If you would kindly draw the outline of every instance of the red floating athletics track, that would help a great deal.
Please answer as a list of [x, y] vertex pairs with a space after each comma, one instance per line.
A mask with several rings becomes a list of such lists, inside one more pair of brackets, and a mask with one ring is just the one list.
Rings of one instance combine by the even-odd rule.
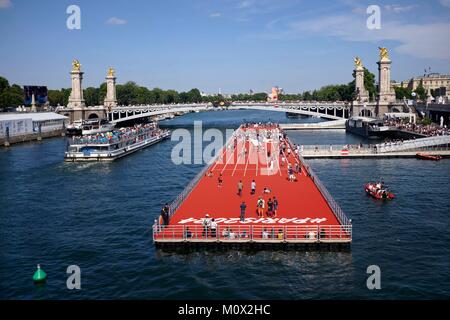
[[[338, 217], [340, 210], [334, 200], [325, 198], [323, 193], [329, 193], [319, 183], [318, 179], [297, 154], [294, 147], [277, 125], [247, 125], [239, 128], [223, 148], [220, 154], [210, 166], [204, 170], [198, 180], [191, 183], [194, 189], [187, 189], [172, 205], [170, 224], [166, 226], [154, 224], [154, 242], [161, 242], [289, 242], [351, 242], [351, 226], [343, 213]], [[269, 198], [274, 199], [278, 199], [278, 209], [275, 217], [267, 214]], [[257, 213], [257, 202], [261, 196], [265, 202], [264, 214], [261, 218]], [[241, 205], [244, 200], [246, 205], [245, 220], [241, 221]], [[256, 181], [256, 193], [251, 195], [251, 182]], [[238, 195], [238, 184], [241, 180], [243, 185], [242, 195]], [[289, 179], [288, 167], [292, 167], [294, 181]], [[210, 219], [205, 229], [206, 214]], [[217, 182], [222, 175], [222, 186]], [[265, 193], [263, 188], [268, 188], [271, 193]], [[216, 228], [210, 222], [215, 219]]]

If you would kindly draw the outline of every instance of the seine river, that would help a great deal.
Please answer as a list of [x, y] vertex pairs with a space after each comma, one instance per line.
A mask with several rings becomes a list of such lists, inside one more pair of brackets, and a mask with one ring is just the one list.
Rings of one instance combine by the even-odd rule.
[[[55, 138], [38, 143], [27, 143], [0, 150], [0, 299], [297, 299], [411, 299], [450, 298], [450, 160], [431, 162], [413, 159], [343, 160], [313, 160], [309, 162], [347, 215], [353, 219], [354, 234], [351, 252], [245, 252], [237, 251], [178, 254], [155, 250], [151, 237], [151, 226], [162, 205], [176, 197], [203, 165], [174, 165], [171, 160], [171, 150], [177, 142], [168, 140], [112, 163], [64, 163], [65, 138]], [[236, 128], [243, 120], [288, 122], [283, 113], [236, 111], [190, 114], [164, 122], [165, 127], [192, 129], [194, 120], [202, 120], [205, 127]], [[343, 131], [321, 131], [299, 132], [291, 131], [287, 134], [295, 142], [301, 144], [341, 144], [366, 142]], [[382, 177], [398, 197], [390, 202], [377, 202], [366, 196], [363, 190], [364, 182]], [[68, 290], [66, 269], [70, 264], [81, 267], [81, 290]], [[369, 290], [366, 285], [367, 269], [372, 264], [381, 268], [381, 290]], [[49, 275], [45, 286], [35, 286], [31, 278], [38, 262]], [[301, 119], [296, 121], [319, 121], [315, 119]]]

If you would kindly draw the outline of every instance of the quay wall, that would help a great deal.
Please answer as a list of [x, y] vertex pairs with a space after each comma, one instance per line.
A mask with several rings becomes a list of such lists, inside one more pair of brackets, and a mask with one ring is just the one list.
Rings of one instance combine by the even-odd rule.
[[[65, 129], [59, 129], [55, 130], [38, 133], [36, 132], [22, 135], [14, 136], [10, 136], [9, 139], [9, 143], [10, 145], [20, 143], [34, 141], [39, 141], [42, 139], [57, 137], [63, 136], [65, 133]], [[7, 142], [5, 137], [1, 137], [0, 140], [0, 145], [3, 147], [7, 146], [4, 144]]]

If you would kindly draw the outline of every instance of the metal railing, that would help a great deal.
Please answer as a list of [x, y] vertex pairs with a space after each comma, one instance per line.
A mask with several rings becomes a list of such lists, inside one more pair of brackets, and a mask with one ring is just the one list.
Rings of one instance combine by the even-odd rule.
[[233, 134], [226, 142], [222, 150], [211, 159], [210, 164], [206, 164], [202, 170], [195, 176], [183, 190], [175, 199], [169, 206], [169, 218], [171, 218], [181, 204], [187, 197], [191, 192], [197, 185], [202, 178], [205, 175], [211, 164], [215, 162], [221, 155], [223, 150], [225, 150], [231, 142]]
[[377, 149], [379, 153], [386, 152], [392, 152], [399, 151], [412, 150], [421, 148], [425, 148], [443, 145], [450, 145], [450, 135], [443, 135], [441, 136], [435, 136], [426, 138], [422, 138], [413, 140], [406, 140], [402, 142], [398, 143], [384, 143], [376, 145]]
[[198, 224], [192, 225], [182, 225], [154, 226], [153, 239], [154, 242], [183, 242], [281, 242], [351, 242], [352, 236], [352, 225], [288, 225], [247, 225], [243, 224], [235, 225], [219, 225], [214, 229]]
[[[334, 214], [341, 224], [342, 225], [351, 227], [351, 221], [344, 213], [340, 207], [323, 184], [310, 166], [307, 165], [304, 159], [301, 154], [297, 155], [299, 161], [305, 168], [308, 174], [311, 178], [332, 210]], [[294, 148], [290, 140], [287, 137], [286, 140], [290, 146], [291, 149], [294, 150]]]

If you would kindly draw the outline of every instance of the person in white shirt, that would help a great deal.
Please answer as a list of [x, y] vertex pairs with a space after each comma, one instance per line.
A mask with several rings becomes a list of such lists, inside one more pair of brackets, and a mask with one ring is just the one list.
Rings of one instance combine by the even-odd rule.
[[210, 223], [211, 235], [212, 237], [216, 237], [217, 223], [214, 218], [212, 218]]
[[255, 180], [252, 180], [251, 185], [251, 193], [252, 195], [255, 194], [256, 190], [256, 184]]
[[211, 220], [208, 213], [207, 215], [206, 213], [205, 217], [202, 222], [203, 228], [202, 236], [204, 237], [206, 236], [207, 238], [208, 234], [208, 231], [210, 227], [211, 223]]

